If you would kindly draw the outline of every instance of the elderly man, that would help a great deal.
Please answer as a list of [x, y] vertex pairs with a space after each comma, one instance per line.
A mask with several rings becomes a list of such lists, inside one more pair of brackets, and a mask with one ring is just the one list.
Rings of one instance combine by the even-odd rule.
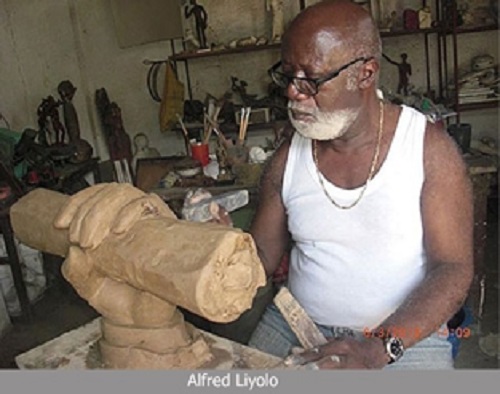
[[[370, 15], [361, 7], [349, 1], [322, 1], [308, 8], [296, 17], [283, 36], [282, 59], [270, 71], [275, 82], [285, 89], [289, 102], [289, 116], [295, 132], [292, 139], [281, 146], [271, 160], [263, 176], [259, 204], [251, 230], [267, 273], [272, 275], [291, 240], [292, 246], [287, 287], [329, 340], [325, 345], [291, 356], [290, 363], [304, 364], [313, 369], [346, 368], [380, 368], [425, 369], [452, 368], [451, 345], [438, 330], [464, 303], [473, 274], [472, 251], [472, 204], [471, 189], [464, 164], [454, 143], [441, 128], [427, 122], [425, 117], [414, 109], [385, 102], [377, 96], [377, 85], [381, 53], [380, 37]], [[299, 343], [275, 306], [271, 304], [266, 310], [250, 341], [251, 346], [284, 357]]]

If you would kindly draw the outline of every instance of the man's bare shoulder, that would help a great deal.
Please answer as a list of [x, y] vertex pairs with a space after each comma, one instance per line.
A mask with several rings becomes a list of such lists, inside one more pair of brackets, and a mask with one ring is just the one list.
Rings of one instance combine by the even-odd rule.
[[433, 177], [443, 177], [455, 175], [464, 175], [466, 171], [466, 167], [460, 151], [456, 143], [444, 129], [436, 124], [428, 123], [427, 125], [424, 143], [424, 161], [426, 178]]

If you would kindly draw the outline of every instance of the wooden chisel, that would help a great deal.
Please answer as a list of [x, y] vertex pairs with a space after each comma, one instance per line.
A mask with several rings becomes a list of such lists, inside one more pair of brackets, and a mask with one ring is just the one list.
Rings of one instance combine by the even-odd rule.
[[292, 330], [294, 332], [304, 349], [308, 349], [325, 344], [327, 341], [325, 337], [297, 301], [292, 295], [287, 288], [283, 286], [274, 298], [274, 302], [276, 306], [280, 311]]

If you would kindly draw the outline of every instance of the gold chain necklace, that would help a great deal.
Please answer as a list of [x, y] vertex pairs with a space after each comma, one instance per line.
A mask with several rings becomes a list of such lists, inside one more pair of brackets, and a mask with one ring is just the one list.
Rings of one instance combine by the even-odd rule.
[[359, 195], [356, 200], [352, 203], [346, 206], [341, 205], [336, 202], [330, 195], [326, 189], [321, 173], [320, 173], [317, 155], [317, 141], [313, 139], [313, 147], [312, 147], [315, 166], [319, 181], [324, 193], [331, 203], [338, 208], [347, 210], [357, 205], [362, 198], [367, 188], [368, 184], [372, 179], [374, 175], [378, 160], [379, 156], [382, 137], [383, 132], [384, 114], [383, 107], [383, 103], [381, 100], [380, 103], [379, 126], [377, 144], [375, 150], [367, 180], [364, 185]]

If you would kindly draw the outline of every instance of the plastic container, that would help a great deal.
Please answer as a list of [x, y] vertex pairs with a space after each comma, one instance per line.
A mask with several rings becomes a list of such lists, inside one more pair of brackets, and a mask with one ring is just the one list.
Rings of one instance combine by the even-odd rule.
[[191, 145], [191, 150], [192, 158], [200, 162], [202, 166], [206, 166], [210, 161], [209, 154], [209, 148], [208, 144], [198, 143], [196, 143]]

